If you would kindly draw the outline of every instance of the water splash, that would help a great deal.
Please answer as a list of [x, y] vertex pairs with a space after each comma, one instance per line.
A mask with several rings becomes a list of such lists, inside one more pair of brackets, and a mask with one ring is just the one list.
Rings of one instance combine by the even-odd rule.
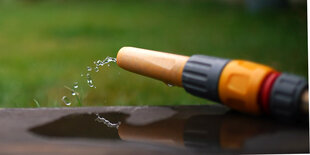
[[120, 124], [122, 123], [120, 122], [116, 123], [112, 123], [108, 120], [103, 117], [100, 117], [99, 114], [96, 114], [97, 118], [94, 120], [100, 123], [102, 123], [106, 125], [107, 127], [114, 128], [118, 129]]
[[92, 78], [89, 72], [88, 74], [87, 72], [86, 77], [88, 86], [94, 88], [92, 87], [96, 88], [94, 85]]
[[71, 94], [73, 97], [74, 95], [79, 106], [82, 106], [80, 94], [77, 92], [78, 84], [78, 82], [74, 82], [73, 87], [74, 88], [67, 87], [69, 86], [63, 86], [70, 91], [71, 91]]
[[67, 96], [63, 96], [62, 99], [62, 101], [66, 104], [64, 105], [70, 106], [71, 104], [71, 103], [68, 97]]
[[109, 67], [111, 65], [108, 63], [113, 62], [117, 62], [117, 59], [112, 57], [108, 57], [110, 56], [106, 57], [104, 60], [100, 60], [94, 61], [95, 67], [95, 71], [98, 72], [99, 72], [99, 68], [100, 66], [104, 66], [106, 63]]
[[[96, 88], [96, 87], [92, 78], [91, 74], [94, 70], [94, 72], [99, 72], [100, 67], [101, 67], [107, 64], [109, 66], [110, 66], [109, 62], [116, 62], [116, 58], [110, 57], [109, 56], [104, 59], [105, 60], [100, 60], [94, 61], [95, 67], [89, 66], [86, 67], [87, 71], [86, 73], [81, 73], [80, 76], [86, 79], [86, 82], [88, 86], [92, 88]], [[78, 82], [74, 82], [73, 87], [74, 88], [72, 88], [65, 86], [64, 87], [69, 90], [71, 91], [71, 95], [75, 97], [79, 105], [82, 106], [81, 99], [81, 97], [78, 91], [76, 90], [79, 88], [79, 84]], [[71, 103], [68, 97], [63, 95], [62, 100], [67, 106], [71, 105]]]
[[86, 73], [86, 81], [89, 87], [94, 88], [96, 88], [96, 86], [95, 86], [92, 78], [90, 73], [93, 69], [95, 72], [99, 72], [100, 68], [101, 67], [107, 64], [109, 66], [111, 65], [108, 63], [112, 62], [116, 62], [117, 61], [116, 58], [110, 57], [109, 56], [107, 57], [103, 60], [98, 60], [93, 62], [95, 65], [95, 67], [91, 68], [93, 67], [87, 66], [87, 69], [88, 73]]

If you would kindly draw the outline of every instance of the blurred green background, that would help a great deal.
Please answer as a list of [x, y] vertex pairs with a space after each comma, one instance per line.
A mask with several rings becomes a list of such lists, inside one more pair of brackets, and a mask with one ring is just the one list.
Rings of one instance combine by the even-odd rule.
[[72, 87], [74, 82], [79, 82], [79, 91], [83, 106], [128, 105], [171, 105], [204, 104], [211, 102], [189, 95], [183, 89], [175, 87], [169, 87], [162, 82], [131, 73], [123, 70], [114, 63], [109, 67], [105, 66], [97, 73], [91, 73], [97, 88], [88, 88], [84, 77], [80, 77], [81, 73], [86, 74], [86, 66], [93, 66], [93, 61], [103, 59], [107, 56], [116, 57], [117, 51], [124, 46], [130, 46], [163, 51], [186, 55], [190, 55], [199, 53], [209, 55], [234, 59], [246, 59], [272, 66], [276, 69], [301, 75], [307, 77], [308, 68], [307, 63], [307, 26], [306, 1], [295, 3], [288, 1], [274, 5], [255, 5], [253, 1], [231, 0], [212, 1], [172, 0], [143, 0], [129, 1], [113, 0], [99, 1], [55, 0], [51, 1], [29, 0], [2, 0], [0, 4], [0, 107], [36, 107], [36, 100], [41, 107], [53, 107], [66, 106], [60, 99], [65, 95], [72, 99], [72, 106], [78, 106], [76, 101], [65, 86]]

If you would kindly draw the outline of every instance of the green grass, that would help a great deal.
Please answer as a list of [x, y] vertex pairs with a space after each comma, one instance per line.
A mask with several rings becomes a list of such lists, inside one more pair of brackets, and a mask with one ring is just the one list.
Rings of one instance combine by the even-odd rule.
[[94, 60], [103, 59], [107, 56], [115, 57], [119, 49], [124, 46], [132, 46], [187, 55], [198, 54], [203, 54], [234, 59], [246, 59], [272, 66], [279, 70], [307, 76], [307, 32], [306, 9], [283, 9], [254, 14], [236, 6], [227, 6], [209, 2], [167, 1], [63, 1], [21, 2], [12, 0], [0, 3], [0, 107], [46, 107], [65, 106], [61, 100], [62, 96], [66, 95], [75, 101], [72, 106], [79, 105], [64, 86], [71, 87], [76, 80], [81, 84], [79, 90], [83, 106], [114, 105], [170, 105], [203, 104], [210, 102], [187, 94], [183, 89], [175, 87], [167, 87], [164, 83], [125, 71], [113, 64], [109, 67], [105, 66], [99, 73], [93, 75], [97, 89], [87, 88], [85, 80], [79, 75], [86, 72], [86, 66], [91, 65]]

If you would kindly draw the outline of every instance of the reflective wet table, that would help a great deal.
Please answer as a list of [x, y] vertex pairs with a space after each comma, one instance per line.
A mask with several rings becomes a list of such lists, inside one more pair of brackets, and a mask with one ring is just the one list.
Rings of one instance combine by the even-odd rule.
[[0, 154], [204, 154], [208, 153], [212, 154], [219, 153], [235, 154], [240, 153], [305, 153], [309, 152], [309, 137], [308, 120], [294, 121], [285, 122], [265, 117], [259, 117], [251, 116], [232, 111], [220, 105], [210, 106], [185, 106], [171, 107], [163, 106], [121, 107], [95, 107], [73, 108], [47, 108], [25, 109], [0, 109]]

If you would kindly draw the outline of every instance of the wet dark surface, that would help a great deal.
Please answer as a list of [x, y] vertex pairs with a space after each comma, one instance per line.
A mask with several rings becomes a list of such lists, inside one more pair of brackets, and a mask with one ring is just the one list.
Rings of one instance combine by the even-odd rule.
[[[259, 117], [251, 116], [228, 110], [224, 107], [220, 106], [183, 106], [179, 107], [112, 107], [90, 108], [54, 109], [33, 109], [33, 111], [22, 109], [5, 109], [0, 112], [0, 117], [4, 112], [13, 116], [11, 121], [16, 120], [23, 122], [20, 127], [25, 130], [25, 135], [16, 136], [0, 136], [0, 148], [2, 151], [1, 143], [5, 143], [13, 147], [15, 142], [23, 150], [35, 151], [35, 146], [38, 150], [43, 147], [50, 148], [44, 153], [57, 153], [64, 154], [71, 153], [84, 147], [83, 152], [89, 149], [89, 153], [106, 153], [121, 154], [130, 152], [136, 154], [184, 154], [227, 153], [305, 153], [309, 152], [308, 129], [308, 121], [291, 122], [285, 122], [272, 119], [268, 117]], [[96, 121], [97, 114], [113, 123], [121, 122], [118, 128], [108, 126], [101, 122]], [[30, 142], [37, 145], [32, 146], [28, 146]], [[28, 119], [35, 121], [33, 122], [29, 121], [27, 126]], [[40, 116], [37, 121], [35, 120], [37, 116]], [[69, 148], [72, 151], [64, 151]], [[58, 152], [54, 152], [50, 150], [58, 150]], [[22, 142], [27, 141], [27, 145]], [[54, 117], [48, 117], [49, 114]], [[14, 126], [11, 132], [14, 132]]]
[[[96, 114], [72, 114], [67, 116], [66, 116], [52, 122], [39, 126], [30, 129], [29, 131], [39, 135], [50, 137], [68, 138], [73, 137], [85, 138], [100, 139], [116, 139], [120, 140], [117, 129], [109, 127], [95, 120], [97, 118]], [[101, 117], [103, 117], [112, 122], [116, 122], [120, 121], [123, 122], [128, 116], [127, 114], [119, 113], [115, 113], [111, 112], [113, 113], [108, 113], [100, 114]]]

